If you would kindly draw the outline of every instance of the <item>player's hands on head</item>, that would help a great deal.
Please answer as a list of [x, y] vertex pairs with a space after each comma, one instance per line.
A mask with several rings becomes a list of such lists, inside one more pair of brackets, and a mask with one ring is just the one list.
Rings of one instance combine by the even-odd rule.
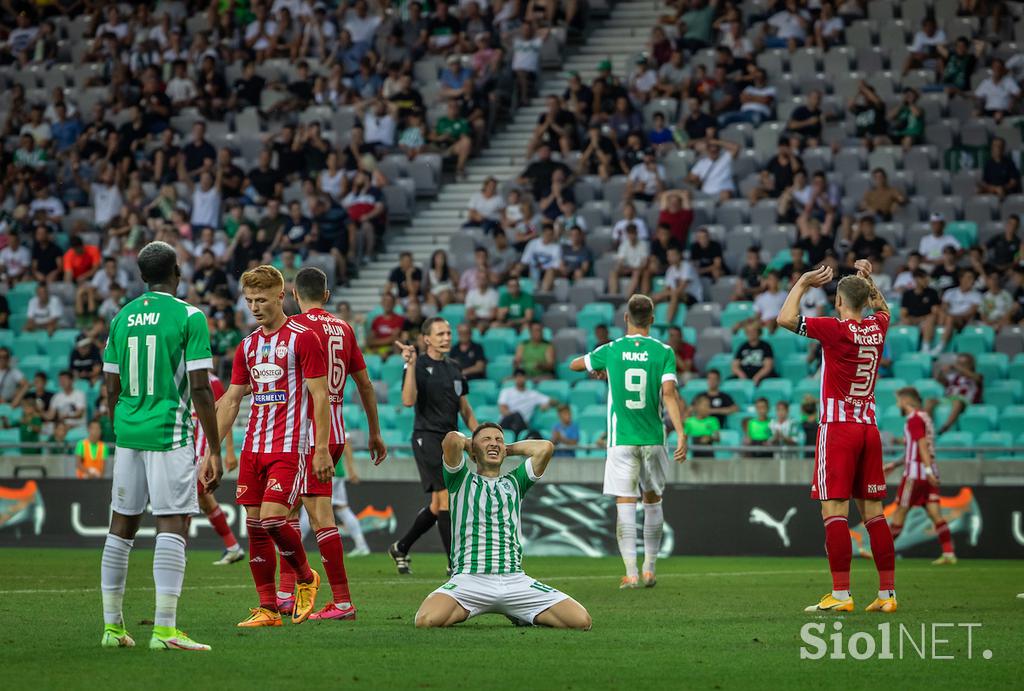
[[820, 287], [830, 283], [833, 279], [833, 272], [830, 266], [824, 265], [816, 269], [805, 273], [801, 276], [800, 281], [812, 287]]
[[313, 457], [313, 467], [315, 475], [320, 482], [329, 482], [334, 473], [334, 464], [329, 452], [325, 447], [315, 450]]
[[873, 266], [870, 261], [866, 259], [860, 259], [855, 262], [854, 266], [857, 270], [860, 277], [867, 278], [871, 276]]
[[368, 443], [371, 459], [375, 465], [379, 465], [388, 458], [388, 452], [386, 446], [381, 436], [378, 435], [369, 437]]

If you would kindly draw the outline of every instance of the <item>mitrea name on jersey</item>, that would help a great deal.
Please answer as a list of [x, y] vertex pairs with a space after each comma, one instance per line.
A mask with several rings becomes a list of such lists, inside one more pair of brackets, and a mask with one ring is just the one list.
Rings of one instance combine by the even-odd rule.
[[601, 346], [584, 358], [588, 371], [606, 371], [609, 384], [608, 409], [608, 446], [644, 446], [665, 444], [665, 432], [662, 416], [661, 384], [666, 381], [676, 382], [676, 365], [674, 353], [670, 347], [649, 336], [628, 335]]

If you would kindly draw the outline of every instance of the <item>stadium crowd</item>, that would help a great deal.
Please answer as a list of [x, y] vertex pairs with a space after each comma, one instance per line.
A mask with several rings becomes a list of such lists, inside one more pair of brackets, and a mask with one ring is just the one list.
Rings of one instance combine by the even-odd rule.
[[[464, 223], [449, 247], [422, 258], [404, 254], [388, 277], [378, 310], [363, 316], [336, 305], [357, 327], [380, 377], [393, 370], [395, 339], [415, 342], [425, 317], [448, 316], [457, 334], [452, 354], [511, 430], [553, 429], [566, 447], [597, 442], [597, 389], [568, 385], [567, 358], [621, 335], [621, 305], [631, 292], [649, 293], [658, 305], [657, 334], [676, 351], [690, 434], [698, 441], [800, 444], [817, 411], [810, 386], [818, 357], [774, 325], [792, 277], [825, 262], [840, 276], [853, 272], [853, 259], [868, 257], [899, 319], [887, 348], [886, 374], [911, 383], [936, 377], [927, 391], [949, 431], [983, 398], [982, 377], [1005, 378], [1012, 357], [1024, 350], [1024, 256], [1021, 249], [1020, 106], [1024, 29], [1018, 5], [997, 0], [876, 0], [672, 1], [624, 75], [602, 59], [592, 80], [570, 72], [564, 94], [549, 96], [524, 149], [530, 161], [514, 180], [487, 179], [467, 202]], [[0, 77], [4, 82], [0, 192], [0, 402], [23, 434], [85, 436], [88, 419], [106, 420], [97, 366], [109, 318], [141, 287], [128, 259], [147, 241], [160, 238], [178, 248], [184, 275], [180, 296], [208, 311], [217, 365], [222, 372], [250, 323], [235, 280], [250, 265], [270, 261], [291, 278], [304, 262], [322, 266], [340, 287], [381, 251], [394, 218], [424, 189], [465, 176], [465, 166], [508, 110], [533, 99], [543, 54], [582, 34], [584, 3], [510, 0], [444, 2], [162, 2], [132, 6], [87, 2], [0, 2]], [[827, 314], [834, 284], [806, 295], [804, 312]], [[51, 343], [60, 343], [66, 361], [55, 363]]]

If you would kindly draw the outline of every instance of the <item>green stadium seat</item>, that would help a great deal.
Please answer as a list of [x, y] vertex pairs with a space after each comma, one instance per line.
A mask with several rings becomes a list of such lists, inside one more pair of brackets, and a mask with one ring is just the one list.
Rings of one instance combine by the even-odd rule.
[[[515, 347], [521, 342], [527, 342], [530, 338], [530, 333], [528, 328], [524, 328], [516, 334], [512, 350], [510, 352], [514, 353]], [[549, 341], [553, 338], [553, 333], [550, 328], [544, 327], [542, 330], [542, 339]]]
[[791, 401], [793, 386], [791, 382], [787, 380], [779, 378], [769, 378], [761, 381], [755, 393], [755, 398], [763, 397], [768, 399], [771, 406], [774, 406], [778, 401], [782, 400]]
[[448, 321], [453, 331], [466, 320], [466, 308], [464, 304], [460, 303], [451, 303], [443, 307], [437, 315]]
[[403, 429], [412, 432], [415, 416], [415, 411], [414, 407], [396, 406], [395, 415], [395, 420], [394, 424], [396, 428]]
[[607, 398], [608, 386], [606, 382], [598, 380], [592, 380], [588, 379], [576, 383], [573, 387], [572, 392], [587, 392], [596, 397], [598, 403], [604, 405]]
[[999, 422], [999, 428], [1006, 430], [1024, 430], [1024, 405], [1014, 405], [1001, 409]]
[[[938, 437], [937, 444], [936, 455], [939, 460], [971, 459], [976, 455], [969, 450], [974, 444], [974, 435], [968, 432], [948, 432]], [[967, 448], [968, 450], [963, 451], [954, 451], [948, 450], [952, 447]]]
[[474, 379], [469, 382], [469, 387], [470, 395], [483, 397], [488, 404], [495, 404], [500, 390], [500, 388], [496, 382], [485, 379]]
[[478, 421], [489, 421], [498, 422], [501, 418], [499, 406], [491, 404], [493, 405], [483, 405], [473, 408]]
[[931, 355], [919, 353], [907, 353], [894, 361], [893, 368], [893, 376], [899, 378], [909, 381], [916, 380], [930, 376], [931, 370]]
[[1018, 381], [1002, 379], [990, 379], [986, 377], [983, 389], [983, 402], [996, 407], [1001, 410], [1024, 400], [1024, 384]]
[[7, 328], [3, 329], [0, 329], [0, 347], [4, 347], [10, 349], [13, 343], [15, 335], [14, 330]]
[[396, 399], [399, 397], [403, 378], [404, 366], [404, 360], [400, 357], [396, 355], [392, 355], [384, 360], [380, 369], [380, 380], [389, 385], [389, 391], [393, 391]]
[[17, 444], [20, 440], [20, 434], [18, 429], [0, 429], [0, 455], [20, 455], [21, 451], [19, 447], [8, 445]]
[[707, 390], [707, 380], [704, 378], [695, 378], [687, 381], [680, 389], [680, 395], [687, 403], [691, 403], [696, 396]]
[[904, 418], [897, 405], [890, 405], [882, 409], [882, 414], [878, 417], [880, 431], [889, 433], [897, 437], [902, 437], [904, 429]]
[[984, 378], [986, 385], [990, 382], [1005, 379], [1007, 375], [1010, 362], [1009, 357], [1006, 353], [992, 352], [988, 352], [977, 355], [976, 362], [977, 370]]
[[968, 353], [977, 357], [981, 354], [989, 351], [990, 346], [983, 335], [975, 333], [960, 333], [954, 339], [953, 344], [953, 352], [960, 353]]
[[734, 378], [731, 368], [733, 357], [732, 353], [719, 353], [711, 357], [705, 369], [717, 369], [721, 374], [723, 381]]
[[515, 349], [515, 333], [506, 334], [493, 334], [489, 332], [481, 338], [480, 343], [483, 349], [485, 357], [489, 363], [495, 359], [502, 356], [513, 354]]
[[236, 454], [240, 452], [244, 445], [246, 432], [245, 428], [236, 427], [232, 429], [232, 440], [236, 449]]
[[[727, 429], [721, 431], [719, 445], [724, 446], [740, 446], [742, 443], [742, 434], [734, 430]], [[714, 453], [714, 458], [722, 460], [731, 460], [736, 456], [736, 452], [725, 450], [720, 451], [716, 450]]]
[[[33, 355], [25, 355], [18, 358], [18, 367], [27, 379], [31, 379], [38, 372], [45, 372], [49, 377], [51, 372], [50, 361], [50, 357], [47, 355], [31, 354]], [[66, 358], [63, 365], [67, 365]]]
[[687, 310], [686, 305], [680, 303], [677, 308], [674, 320], [670, 323], [668, 320], [668, 313], [669, 305], [666, 301], [655, 306], [654, 323], [658, 325], [673, 325], [682, 327], [685, 321]]
[[403, 446], [408, 447], [410, 444], [411, 434], [411, 430], [407, 429], [395, 429], [383, 429], [382, 434], [383, 440], [389, 448], [389, 452], [398, 447]]
[[382, 429], [394, 429], [396, 426], [396, 417], [394, 405], [380, 405], [378, 408], [378, 416], [380, 425]]
[[[953, 407], [948, 402], [943, 402], [935, 407], [931, 416], [936, 429], [942, 426], [949, 417]], [[952, 426], [952, 431], [959, 431], [959, 418]]]
[[895, 403], [895, 392], [907, 385], [905, 380], [897, 378], [882, 378], [877, 381], [875, 391], [876, 402], [880, 406], [885, 406]]
[[995, 338], [995, 330], [990, 326], [983, 324], [968, 324], [961, 330], [960, 335], [967, 335], [980, 336], [985, 340], [987, 352], [993, 349]]
[[570, 388], [568, 382], [559, 380], [541, 380], [535, 387], [539, 392], [552, 398], [560, 402], [568, 402]]
[[39, 355], [47, 353], [48, 335], [44, 332], [32, 332], [30, 333], [22, 333], [15, 337], [11, 347], [13, 357], [19, 360], [30, 355]]
[[87, 438], [87, 429], [85, 426], [71, 427], [68, 431], [66, 439], [68, 444], [73, 445]]
[[721, 386], [722, 391], [729, 394], [736, 402], [741, 407], [751, 404], [753, 401], [755, 386], [753, 382], [749, 380], [744, 380], [734, 379], [723, 382]]
[[975, 439], [975, 444], [979, 447], [992, 447], [1009, 448], [1013, 446], [1014, 439], [1012, 432], [996, 431], [988, 431], [978, 435]]
[[502, 355], [488, 360], [487, 371], [488, 379], [498, 383], [499, 385], [507, 379], [511, 377], [514, 370], [513, 355]]
[[920, 331], [917, 326], [903, 325], [892, 327], [888, 332], [886, 338], [886, 344], [890, 347], [891, 355], [894, 360], [908, 353], [918, 353], [920, 345]]
[[958, 426], [961, 431], [965, 432], [969, 432], [976, 435], [995, 429], [998, 416], [998, 410], [994, 405], [971, 405], [962, 413], [958, 419]]
[[27, 316], [22, 312], [16, 313], [12, 312], [8, 322], [11, 329], [14, 333], [21, 333], [27, 320]]
[[577, 313], [576, 318], [576, 326], [588, 332], [592, 331], [597, 325], [604, 324], [610, 326], [614, 321], [615, 308], [611, 303], [603, 302], [595, 302], [584, 305]]
[[792, 355], [798, 355], [806, 359], [808, 344], [808, 340], [786, 329], [778, 328], [775, 333], [768, 336], [766, 340], [771, 345], [777, 362], [783, 360]]
[[[556, 377], [560, 380], [568, 382], [571, 384], [588, 380], [588, 375], [586, 371], [574, 371], [570, 369], [569, 362], [556, 363]], [[496, 379], [492, 375], [490, 379]], [[511, 369], [508, 374], [511, 375]], [[489, 372], [490, 375], [490, 367]]]
[[744, 405], [739, 412], [725, 416], [724, 424], [720, 425], [722, 430], [731, 430], [743, 433], [743, 421], [752, 416], [753, 412], [752, 406]]
[[1024, 383], [1024, 353], [1020, 353], [1014, 357], [1009, 366], [1007, 375], [1010, 380], [1018, 381]]
[[4, 419], [6, 419], [8, 423], [13, 424], [20, 418], [20, 413], [18, 409], [8, 404], [0, 403], [0, 428], [2, 428]]
[[583, 412], [577, 417], [576, 421], [579, 427], [581, 433], [588, 441], [588, 443], [593, 443], [601, 434], [606, 432], [607, 426], [607, 413], [602, 409], [600, 412]]
[[792, 401], [798, 404], [808, 395], [812, 396], [816, 401], [820, 396], [820, 391], [821, 387], [820, 380], [820, 375], [817, 375], [813, 378], [806, 378], [795, 384]]
[[735, 301], [727, 304], [721, 314], [721, 326], [724, 328], [731, 328], [736, 324], [752, 317], [755, 314], [753, 302], [747, 301]]
[[978, 235], [978, 228], [976, 223], [971, 221], [951, 221], [946, 224], [945, 231], [950, 235], [956, 238], [960, 244], [962, 248], [967, 249], [977, 245]]
[[530, 427], [540, 432], [545, 438], [549, 436], [552, 429], [559, 420], [558, 414], [556, 408], [550, 408], [543, 410], [538, 407], [534, 412], [529, 423]]
[[345, 427], [347, 432], [352, 431], [364, 431], [368, 429], [368, 425], [366, 417], [361, 408], [354, 410], [347, 406], [343, 406], [343, 415]]
[[79, 332], [74, 329], [58, 329], [49, 340], [49, 348], [51, 348], [56, 352], [60, 352], [69, 355], [74, 348], [79, 336]]
[[383, 360], [379, 355], [371, 353], [369, 354], [364, 354], [364, 358], [367, 368], [367, 374], [371, 380], [376, 380], [380, 379]]
[[809, 365], [805, 356], [797, 353], [793, 353], [780, 360], [776, 358], [777, 363], [776, 368], [781, 377], [795, 383], [799, 382], [808, 376], [809, 370]]
[[922, 378], [913, 381], [912, 385], [918, 392], [923, 402], [932, 399], [941, 399], [944, 395], [944, 390], [941, 384], [933, 379], [926, 378]]

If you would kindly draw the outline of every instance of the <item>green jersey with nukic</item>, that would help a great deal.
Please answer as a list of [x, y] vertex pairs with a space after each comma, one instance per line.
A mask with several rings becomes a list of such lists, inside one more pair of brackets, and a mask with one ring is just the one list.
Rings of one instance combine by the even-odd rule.
[[112, 323], [104, 356], [104, 371], [120, 376], [121, 391], [114, 413], [114, 428], [117, 446], [136, 450], [167, 451], [182, 447], [192, 440], [191, 395], [188, 372], [213, 368], [207, 319], [201, 310], [166, 293], [147, 292], [129, 303], [116, 315]]
[[634, 334], [625, 336], [601, 346], [584, 357], [588, 371], [606, 371], [609, 387], [607, 406], [607, 447], [661, 445], [665, 443], [665, 431], [662, 415], [661, 384], [667, 381], [676, 382], [676, 362], [673, 350], [667, 345], [653, 338]]
[[522, 573], [521, 503], [526, 493], [536, 482], [529, 459], [510, 472], [496, 478], [486, 478], [470, 471], [464, 457], [459, 467], [454, 470], [442, 463], [444, 481], [449, 494], [452, 534], [451, 553], [453, 574], [504, 574]]

